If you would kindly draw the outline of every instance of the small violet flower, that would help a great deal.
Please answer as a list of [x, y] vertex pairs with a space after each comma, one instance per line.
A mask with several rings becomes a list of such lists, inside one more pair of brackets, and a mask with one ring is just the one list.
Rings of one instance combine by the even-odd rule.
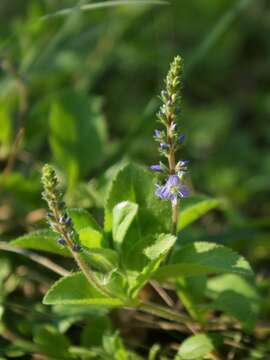
[[161, 136], [161, 131], [157, 129], [154, 131], [154, 136], [158, 138], [162, 137]]
[[160, 171], [161, 173], [162, 169], [160, 165], [153, 165], [149, 167], [151, 168], [150, 169], [154, 171]]
[[182, 184], [179, 177], [178, 176], [174, 174], [175, 175], [169, 175], [169, 176], [166, 182], [163, 186], [157, 184], [156, 196], [163, 200], [171, 200], [172, 204], [176, 206], [178, 198], [182, 198], [188, 196], [188, 191], [187, 187]]
[[181, 146], [184, 142], [186, 137], [183, 133], [183, 135], [180, 135], [178, 138], [178, 142]]
[[181, 170], [181, 168], [186, 168], [189, 163], [189, 160], [182, 160], [177, 163], [177, 168], [178, 166]]
[[75, 252], [80, 252], [82, 249], [80, 245], [81, 244], [73, 244], [72, 250]]
[[169, 148], [169, 145], [165, 143], [160, 143], [160, 147], [163, 151], [164, 150]]
[[63, 245], [66, 245], [66, 242], [64, 238], [62, 237], [61, 237], [57, 240], [58, 244], [65, 246]]

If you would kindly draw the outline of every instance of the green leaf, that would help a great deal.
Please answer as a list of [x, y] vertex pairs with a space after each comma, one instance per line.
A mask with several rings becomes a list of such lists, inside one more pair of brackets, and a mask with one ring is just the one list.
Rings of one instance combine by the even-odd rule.
[[100, 232], [91, 228], [84, 228], [79, 231], [79, 238], [82, 245], [89, 248], [97, 248], [102, 247], [103, 239], [103, 234]]
[[9, 153], [12, 142], [12, 132], [13, 134], [12, 121], [11, 108], [10, 104], [6, 101], [1, 100], [0, 103], [0, 156], [1, 158], [5, 157]]
[[92, 318], [91, 318], [84, 327], [81, 336], [81, 342], [82, 346], [91, 348], [92, 347], [101, 346], [102, 344], [102, 340], [104, 333], [110, 331], [112, 328], [112, 326], [109, 318], [105, 316], [96, 316]]
[[252, 284], [242, 277], [234, 274], [225, 274], [214, 277], [208, 280], [207, 289], [208, 296], [215, 301], [209, 307], [213, 309], [226, 312], [240, 321], [247, 330], [251, 330], [255, 324], [257, 315], [258, 315], [260, 302], [260, 298], [253, 284]]
[[91, 228], [97, 231], [102, 231], [102, 229], [100, 226], [92, 216], [89, 212], [84, 209], [69, 209], [68, 212], [72, 219], [73, 224], [76, 231], [78, 232], [83, 229], [86, 228]]
[[114, 242], [119, 246], [123, 241], [128, 230], [128, 229], [133, 221], [138, 211], [138, 205], [129, 201], [121, 201], [123, 202], [117, 204], [113, 209], [113, 224], [112, 228], [113, 238]]
[[155, 344], [150, 348], [147, 360], [157, 360], [158, 358], [158, 354], [161, 350], [161, 345], [159, 344]]
[[176, 357], [176, 360], [197, 360], [201, 358], [209, 353], [215, 349], [213, 338], [209, 336], [209, 335], [205, 333], [200, 333], [202, 334], [197, 334], [192, 336], [188, 338], [181, 344], [180, 348]]
[[108, 273], [118, 268], [118, 255], [116, 251], [110, 249], [106, 249], [102, 248], [98, 249], [93, 248], [91, 251], [84, 250], [82, 254], [89, 265], [98, 271], [105, 272], [103, 273]]
[[[78, 231], [80, 240], [82, 245], [89, 248], [97, 248], [102, 246], [104, 242], [104, 238], [101, 227], [97, 224], [93, 217], [84, 209], [69, 209], [68, 212], [72, 219], [74, 226], [75, 230]], [[25, 235], [13, 240], [10, 244], [14, 246], [31, 249], [35, 250], [46, 251], [58, 254], [65, 256], [71, 256], [69, 251], [65, 248], [57, 244], [58, 235], [50, 230], [40, 230]]]
[[217, 207], [221, 204], [221, 200], [219, 199], [214, 199], [208, 198], [204, 196], [196, 196], [192, 197], [186, 198], [181, 201], [181, 209], [178, 220], [178, 229], [181, 230], [191, 223], [195, 221], [209, 211]]
[[143, 360], [141, 357], [134, 353], [126, 349], [124, 344], [118, 332], [117, 331], [112, 334], [111, 333], [107, 334], [105, 333], [103, 337], [103, 350], [104, 348], [106, 354], [104, 358], [122, 360]]
[[100, 112], [100, 102], [96, 99], [89, 99], [83, 92], [67, 91], [59, 96], [52, 105], [49, 122], [50, 126], [50, 132], [49, 141], [55, 159], [59, 166], [68, 174], [70, 183], [74, 184], [78, 179], [86, 175], [91, 169], [99, 164], [103, 157], [104, 152], [105, 130], [105, 122], [103, 117]]
[[138, 215], [136, 221], [137, 230], [142, 237], [146, 235], [165, 232], [169, 232], [170, 228], [170, 204], [167, 202], [162, 202], [156, 198], [154, 194], [156, 181], [152, 174], [140, 166], [135, 164], [127, 164], [118, 172], [112, 183], [106, 200], [105, 211], [105, 222], [104, 227], [106, 232], [111, 233], [113, 226], [113, 210], [115, 206], [123, 201], [129, 201], [133, 203], [139, 204]]
[[57, 240], [59, 236], [55, 233], [49, 230], [40, 230], [25, 235], [18, 238], [10, 242], [10, 245], [18, 247], [36, 250], [52, 252], [53, 253], [65, 256], [70, 256], [69, 251], [65, 248], [57, 244]]
[[47, 305], [66, 304], [95, 305], [112, 307], [119, 306], [123, 305], [123, 301], [118, 298], [113, 298], [107, 297], [99, 292], [99, 291], [90, 284], [82, 273], [78, 272], [66, 277], [62, 278], [55, 283], [48, 291], [43, 299], [43, 303]]
[[137, 295], [139, 290], [143, 287], [158, 268], [170, 250], [173, 246], [176, 240], [176, 237], [170, 234], [160, 234], [152, 245], [146, 248], [141, 256], [145, 255], [149, 260], [147, 264], [142, 270], [133, 282], [129, 292], [132, 297], [134, 297]]
[[15, 202], [17, 207], [25, 212], [30, 211], [40, 205], [40, 202], [36, 199], [40, 199], [41, 187], [40, 177], [40, 173], [33, 172], [25, 176], [21, 173], [13, 171], [9, 176], [5, 176], [2, 172], [0, 175], [0, 185], [6, 194], [13, 198]]
[[162, 256], [166, 255], [170, 249], [171, 249], [174, 244], [176, 240], [176, 237], [170, 234], [160, 234], [154, 244], [148, 247], [144, 250], [144, 253], [151, 261], [159, 259], [161, 255]]
[[4, 281], [8, 276], [10, 273], [12, 269], [9, 259], [0, 257], [0, 263], [1, 261], [0, 273], [0, 287], [1, 287]]
[[206, 286], [207, 282], [207, 275], [197, 275], [199, 276], [185, 277], [178, 277], [175, 282], [176, 290], [178, 296], [188, 312], [192, 318], [201, 322], [203, 321], [203, 317], [206, 311], [199, 306], [205, 297]]
[[63, 360], [72, 358], [68, 351], [70, 343], [66, 336], [60, 333], [54, 328], [51, 326], [43, 326], [35, 330], [34, 341], [40, 348], [40, 352], [48, 356], [53, 359], [63, 359]]
[[157, 271], [156, 276], [159, 279], [163, 280], [171, 278], [176, 278], [179, 276], [190, 276], [214, 273], [234, 273], [246, 276], [251, 276], [253, 273], [250, 266], [246, 260], [231, 249], [224, 246], [205, 242], [197, 242], [184, 246], [176, 251], [173, 256], [170, 264], [162, 267]]
[[68, 212], [72, 219], [74, 226], [75, 230], [79, 233], [79, 238], [82, 245], [89, 248], [98, 248], [102, 246], [104, 242], [104, 238], [102, 229], [95, 220], [89, 212], [84, 209], [69, 209]]

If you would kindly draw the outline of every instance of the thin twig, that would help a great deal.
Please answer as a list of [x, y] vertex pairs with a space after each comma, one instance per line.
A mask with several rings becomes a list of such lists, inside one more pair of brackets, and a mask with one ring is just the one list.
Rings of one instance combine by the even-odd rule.
[[0, 243], [0, 250], [16, 253], [25, 256], [35, 262], [45, 267], [62, 276], [66, 276], [70, 274], [70, 272], [62, 267], [56, 264], [49, 259], [41, 255], [39, 255], [28, 250], [12, 246], [2, 241]]
[[187, 316], [174, 311], [168, 308], [149, 302], [141, 302], [137, 307], [137, 309], [152, 315], [157, 316], [161, 318], [176, 322], [177, 323], [184, 324], [191, 333], [194, 333], [193, 322], [193, 320]]
[[173, 307], [174, 306], [174, 302], [173, 301], [169, 296], [165, 290], [161, 287], [157, 281], [153, 280], [152, 279], [149, 283], [153, 288], [159, 295], [163, 300], [169, 307]]

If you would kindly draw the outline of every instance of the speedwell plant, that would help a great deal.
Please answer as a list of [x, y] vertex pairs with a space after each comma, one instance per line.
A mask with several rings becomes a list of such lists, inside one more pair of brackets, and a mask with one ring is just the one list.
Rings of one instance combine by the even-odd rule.
[[[247, 290], [254, 291], [251, 284], [252, 270], [245, 259], [227, 247], [214, 243], [183, 240], [181, 235], [185, 227], [213, 208], [219, 205], [219, 200], [196, 195], [190, 191], [185, 178], [188, 167], [188, 161], [181, 158], [181, 149], [185, 141], [179, 121], [181, 113], [181, 79], [183, 64], [181, 57], [177, 56], [172, 63], [165, 81], [165, 88], [160, 94], [161, 105], [157, 115], [158, 126], [154, 133], [154, 139], [158, 144], [161, 160], [148, 169], [133, 163], [127, 164], [120, 169], [111, 183], [105, 203], [103, 228], [86, 209], [67, 209], [64, 195], [60, 190], [58, 178], [52, 166], [46, 164], [43, 169], [42, 181], [44, 190], [42, 195], [48, 206], [47, 220], [50, 228], [47, 232], [42, 245], [35, 244], [35, 248], [52, 252], [73, 258], [76, 265], [71, 273], [66, 272], [48, 291], [43, 301], [47, 305], [84, 305], [109, 309], [117, 308], [130, 309], [147, 314], [156, 319], [161, 319], [187, 335], [185, 339], [179, 337], [178, 346], [169, 354], [160, 347], [151, 358], [182, 359], [220, 358], [219, 347], [225, 351], [230, 338], [229, 330], [235, 326], [249, 330], [254, 324], [257, 308], [246, 297]], [[27, 246], [27, 242], [30, 237], [16, 240], [13, 244]], [[146, 297], [144, 289], [151, 289]], [[127, 355], [123, 358], [132, 359], [132, 355]]]

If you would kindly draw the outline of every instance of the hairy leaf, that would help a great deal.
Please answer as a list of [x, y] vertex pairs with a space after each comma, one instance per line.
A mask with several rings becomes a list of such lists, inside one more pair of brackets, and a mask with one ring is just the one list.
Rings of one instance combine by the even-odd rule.
[[79, 232], [81, 230], [85, 228], [91, 228], [98, 231], [101, 231], [102, 229], [98, 224], [96, 221], [89, 212], [84, 209], [69, 209], [68, 212], [72, 219], [75, 230]]
[[97, 249], [93, 248], [89, 251], [85, 250], [82, 254], [89, 265], [98, 271], [105, 272], [103, 273], [108, 273], [118, 268], [118, 255], [116, 251], [110, 249], [98, 248]]
[[244, 258], [225, 246], [204, 242], [196, 242], [179, 249], [175, 252], [169, 265], [164, 266], [159, 269], [156, 274], [157, 278], [162, 280], [170, 278], [176, 278], [179, 276], [190, 276], [214, 273], [234, 273], [242, 275], [249, 276], [253, 274], [249, 264]]
[[48, 291], [43, 299], [43, 303], [47, 305], [66, 304], [95, 305], [113, 307], [123, 305], [123, 301], [118, 298], [111, 298], [104, 295], [97, 290], [90, 284], [82, 273], [78, 272], [66, 277], [62, 278], [55, 283]]
[[70, 256], [69, 251], [65, 248], [57, 244], [57, 239], [59, 236], [55, 233], [49, 230], [40, 230], [25, 235], [18, 238], [10, 242], [11, 245], [18, 247], [30, 249], [50, 252], [65, 256]]
[[152, 245], [144, 249], [143, 253], [148, 259], [147, 263], [137, 277], [133, 281], [132, 286], [130, 289], [130, 293], [133, 297], [137, 295], [139, 290], [143, 287], [155, 272], [158, 268], [163, 260], [174, 244], [176, 240], [176, 237], [170, 234], [160, 234]]
[[206, 355], [210, 352], [214, 350], [215, 346], [214, 345], [213, 339], [208, 334], [202, 333], [201, 334], [197, 334], [192, 336], [188, 338], [181, 344], [180, 348], [176, 357], [177, 360], [196, 360], [201, 358]]
[[113, 209], [113, 226], [112, 224], [113, 239], [116, 244], [116, 245], [120, 245], [124, 239], [127, 232], [138, 211], [138, 205], [129, 201], [125, 201], [118, 203]]
[[79, 236], [81, 244], [89, 248], [98, 248], [102, 246], [103, 236], [104, 235], [100, 232], [89, 227], [90, 228], [84, 228], [79, 231]]
[[182, 200], [181, 204], [183, 207], [180, 212], [178, 220], [178, 229], [180, 230], [184, 228], [191, 223], [195, 221], [209, 211], [219, 206], [221, 202], [221, 200], [208, 198], [204, 196], [196, 196], [188, 198]]
[[237, 319], [242, 322], [246, 329], [251, 329], [255, 324], [256, 318], [258, 314], [260, 302], [259, 296], [254, 285], [249, 282], [244, 278], [238, 275], [232, 274], [225, 274], [214, 277], [208, 280], [207, 287], [207, 294], [215, 301], [210, 306], [210, 308], [226, 312]]
[[137, 226], [141, 236], [153, 233], [169, 232], [170, 222], [170, 204], [167, 202], [162, 202], [156, 198], [154, 194], [155, 190], [155, 180], [152, 174], [140, 166], [135, 164], [127, 164], [118, 172], [112, 183], [107, 197], [105, 209], [105, 223], [104, 228], [107, 233], [111, 232], [113, 227], [113, 210], [115, 206], [123, 201], [128, 201], [139, 204], [137, 220]]

